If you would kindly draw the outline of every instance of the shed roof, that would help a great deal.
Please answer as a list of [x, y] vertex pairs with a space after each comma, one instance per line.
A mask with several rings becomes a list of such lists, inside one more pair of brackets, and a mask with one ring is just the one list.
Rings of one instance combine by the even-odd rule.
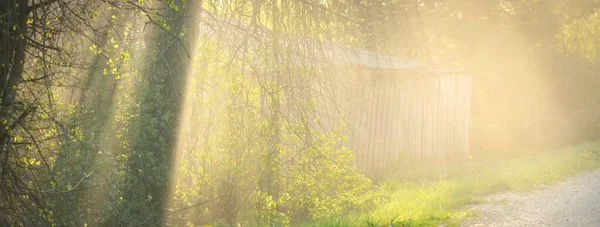
[[404, 59], [385, 55], [375, 52], [359, 48], [346, 48], [336, 44], [326, 43], [322, 43], [320, 46], [326, 60], [334, 64], [347, 64], [358, 65], [364, 67], [379, 69], [391, 69], [400, 70], [422, 68], [426, 68], [426, 66], [422, 64]]
[[[334, 43], [315, 40], [301, 39], [303, 40], [285, 40], [286, 45], [292, 46], [301, 43], [313, 50], [297, 53], [292, 61], [297, 62], [319, 62], [320, 66], [331, 65], [353, 65], [372, 69], [391, 70], [399, 70], [422, 69], [431, 72], [448, 72], [449, 70], [433, 67], [412, 61], [397, 57], [389, 56], [379, 53], [359, 48], [350, 48]], [[203, 22], [200, 26], [200, 31], [210, 38], [222, 41], [228, 46], [233, 49], [238, 49], [245, 41], [252, 48], [260, 48], [260, 42], [264, 42], [269, 39], [271, 30], [265, 27], [261, 27], [250, 32], [250, 25], [246, 22], [241, 21], [229, 18], [224, 18], [214, 15], [209, 12], [202, 11]], [[311, 54], [306, 53], [311, 51]]]

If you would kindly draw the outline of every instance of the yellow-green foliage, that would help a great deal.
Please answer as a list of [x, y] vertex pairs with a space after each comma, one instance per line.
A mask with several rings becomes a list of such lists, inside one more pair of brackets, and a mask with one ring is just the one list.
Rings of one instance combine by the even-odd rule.
[[[339, 143], [344, 140], [341, 126], [333, 129], [318, 128], [318, 118], [310, 113], [315, 108], [314, 100], [309, 97], [296, 97], [282, 89], [277, 80], [263, 74], [262, 69], [256, 70], [233, 59], [234, 54], [224, 51], [223, 43], [203, 37], [198, 52], [203, 54], [195, 60], [196, 73], [187, 80], [194, 85], [190, 92], [190, 110], [189, 123], [183, 127], [189, 132], [185, 140], [185, 147], [176, 173], [178, 177], [175, 190], [175, 200], [172, 210], [184, 210], [175, 214], [173, 218], [190, 225], [212, 224], [219, 225], [239, 224], [245, 226], [287, 225], [309, 218], [319, 218], [349, 209], [360, 205], [359, 196], [370, 187], [370, 181], [359, 172], [355, 165], [353, 152]], [[258, 52], [249, 56], [271, 58], [268, 53]], [[302, 76], [293, 74], [285, 77], [297, 78]], [[303, 69], [299, 67], [292, 72], [300, 73]], [[290, 100], [304, 100], [296, 102]]]
[[321, 219], [307, 224], [313, 226], [438, 226], [441, 222], [448, 226], [456, 226], [465, 218], [473, 214], [459, 209], [464, 205], [482, 202], [481, 197], [488, 194], [511, 190], [521, 191], [534, 189], [543, 184], [551, 184], [578, 173], [591, 170], [600, 167], [600, 145], [596, 143], [586, 143], [561, 150], [539, 154], [528, 157], [499, 161], [472, 162], [444, 169], [444, 172], [434, 171], [421, 175], [422, 181], [416, 181], [406, 180], [407, 176], [402, 174], [398, 174], [380, 182], [373, 190], [364, 195], [364, 210], [357, 212], [348, 212]]
[[598, 22], [600, 19], [600, 11], [597, 11], [585, 18], [574, 19], [571, 23], [563, 25], [560, 32], [557, 36], [557, 38], [561, 43], [562, 52], [568, 55], [571, 54], [577, 55], [591, 62], [595, 62], [599, 58], [600, 42], [600, 23]]

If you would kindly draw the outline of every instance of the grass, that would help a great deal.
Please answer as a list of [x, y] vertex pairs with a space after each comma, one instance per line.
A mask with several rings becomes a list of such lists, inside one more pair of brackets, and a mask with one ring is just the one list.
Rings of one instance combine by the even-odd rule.
[[393, 175], [381, 177], [375, 188], [364, 195], [363, 206], [355, 210], [306, 223], [307, 226], [437, 226], [441, 224], [448, 226], [457, 226], [466, 218], [477, 214], [459, 209], [468, 204], [482, 203], [481, 197], [489, 194], [507, 191], [525, 191], [537, 188], [542, 185], [552, 184], [579, 173], [592, 170], [600, 167], [600, 143], [586, 143], [572, 147], [518, 158], [499, 160], [475, 160], [464, 163], [452, 164], [422, 170], [407, 169]]

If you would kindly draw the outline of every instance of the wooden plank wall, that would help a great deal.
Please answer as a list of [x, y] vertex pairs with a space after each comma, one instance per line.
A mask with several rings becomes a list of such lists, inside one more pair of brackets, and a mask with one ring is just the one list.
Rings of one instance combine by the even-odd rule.
[[471, 94], [471, 77], [467, 75], [453, 74], [417, 76], [412, 77], [393, 75], [372, 75], [367, 82], [362, 82], [353, 86], [349, 92], [358, 96], [350, 103], [347, 109], [354, 112], [351, 118], [346, 120], [349, 125], [349, 139], [347, 145], [355, 152], [358, 164], [364, 172], [375, 171], [393, 168], [411, 162], [443, 161], [458, 157], [464, 157], [468, 155], [469, 143], [469, 125]]

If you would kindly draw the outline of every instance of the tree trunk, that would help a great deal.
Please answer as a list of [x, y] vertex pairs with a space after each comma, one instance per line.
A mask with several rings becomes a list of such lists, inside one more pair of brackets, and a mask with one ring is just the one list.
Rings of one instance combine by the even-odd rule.
[[0, 53], [0, 72], [1, 98], [2, 102], [0, 106], [0, 154], [6, 151], [7, 145], [6, 143], [10, 137], [11, 116], [14, 110], [14, 105], [16, 102], [16, 88], [23, 78], [23, 72], [25, 59], [26, 43], [25, 37], [27, 34], [27, 25], [26, 23], [28, 11], [27, 1], [24, 0], [19, 2], [4, 0], [0, 12], [4, 18], [0, 23], [1, 28], [0, 41], [0, 46], [4, 53]]

